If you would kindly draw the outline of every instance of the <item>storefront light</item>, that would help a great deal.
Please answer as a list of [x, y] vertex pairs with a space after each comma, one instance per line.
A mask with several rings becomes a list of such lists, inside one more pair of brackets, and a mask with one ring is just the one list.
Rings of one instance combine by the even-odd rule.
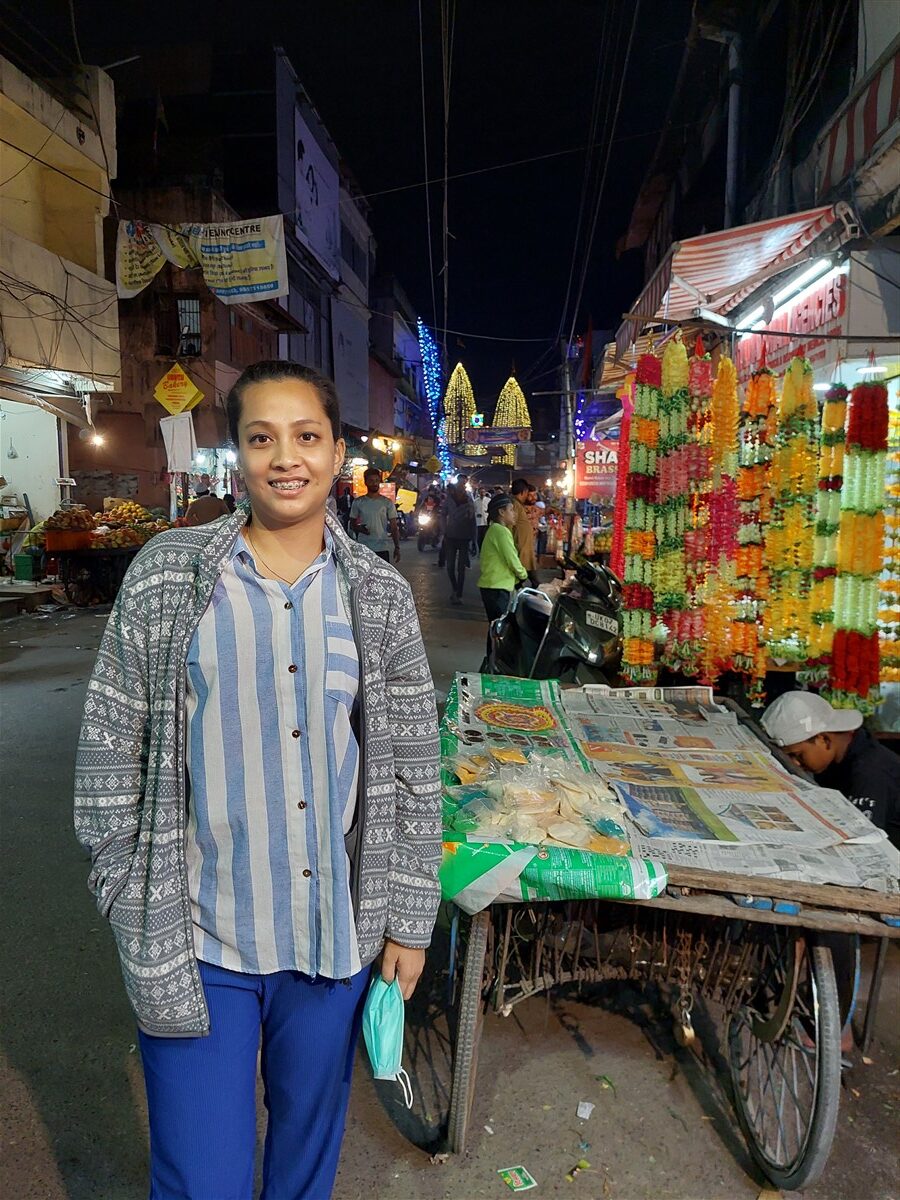
[[237, 460], [237, 456], [235, 451], [231, 449], [226, 449], [224, 452], [224, 458], [227, 463], [231, 465], [235, 464]]
[[360, 439], [362, 443], [366, 443], [370, 440], [369, 439], [368, 435], [363, 435], [362, 434]]
[[395, 453], [401, 449], [401, 445], [399, 441], [394, 440], [391, 444], [391, 448]]
[[367, 459], [360, 457], [355, 457], [350, 460], [350, 465], [354, 467], [366, 466], [370, 465]]
[[102, 447], [105, 443], [105, 438], [100, 432], [94, 432], [91, 438], [91, 444], [96, 447]]
[[809, 284], [818, 279], [832, 267], [832, 260], [827, 257], [815, 261], [803, 272], [788, 284], [773, 295], [772, 302], [776, 308], [786, 300], [793, 297], [801, 291]]
[[385, 450], [385, 444], [383, 439], [379, 437], [373, 437], [371, 443], [374, 450], [381, 452]]

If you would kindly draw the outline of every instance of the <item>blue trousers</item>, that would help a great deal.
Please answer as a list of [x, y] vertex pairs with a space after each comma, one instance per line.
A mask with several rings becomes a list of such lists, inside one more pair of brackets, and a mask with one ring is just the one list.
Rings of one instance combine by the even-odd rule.
[[202, 962], [199, 966], [211, 1020], [210, 1036], [186, 1038], [140, 1036], [150, 1120], [151, 1176], [150, 1200], [251, 1200], [254, 1180], [257, 1056], [262, 1036], [261, 1066], [268, 1120], [264, 1159], [262, 1200], [326, 1200], [331, 1195], [345, 1123], [355, 1053], [370, 970], [364, 969], [346, 984], [289, 971], [266, 975], [243, 974]]

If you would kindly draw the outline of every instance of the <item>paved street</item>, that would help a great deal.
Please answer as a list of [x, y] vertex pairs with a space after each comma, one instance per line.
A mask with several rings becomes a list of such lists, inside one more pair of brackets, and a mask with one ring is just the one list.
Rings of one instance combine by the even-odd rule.
[[[373, 1083], [362, 1055], [357, 1073], [335, 1200], [463, 1200], [510, 1195], [495, 1170], [521, 1163], [539, 1180], [537, 1195], [619, 1200], [755, 1200], [763, 1184], [751, 1172], [719, 1078], [673, 1044], [670, 1024], [647, 997], [623, 985], [581, 998], [538, 998], [520, 1005], [509, 1018], [486, 1018], [469, 1156], [433, 1165], [446, 1105], [447, 1055], [443, 1007], [444, 981], [437, 970], [411, 1010], [407, 1062], [417, 1096], [412, 1113], [405, 1113], [394, 1085]], [[2, 1096], [3, 1194], [13, 1200], [144, 1200], [147, 1143], [140, 1063], [112, 943], [85, 890], [87, 864], [70, 829], [73, 758], [83, 694], [105, 617], [89, 611], [19, 618], [0, 623], [2, 673], [3, 886], [1, 910], [3, 975]], [[860, 1062], [846, 1075], [837, 1140], [825, 1178], [804, 1194], [807, 1200], [883, 1200], [896, 1195], [899, 1025], [896, 999], [900, 955], [893, 949], [871, 1065]], [[454, 670], [478, 668], [486, 626], [472, 576], [463, 608], [450, 609], [446, 577], [408, 541], [402, 568], [416, 591], [437, 688], [444, 695]], [[583, 1156], [593, 1168], [567, 1184], [565, 1174]], [[583, 1099], [597, 1104], [589, 1122], [576, 1120], [576, 1105]]]

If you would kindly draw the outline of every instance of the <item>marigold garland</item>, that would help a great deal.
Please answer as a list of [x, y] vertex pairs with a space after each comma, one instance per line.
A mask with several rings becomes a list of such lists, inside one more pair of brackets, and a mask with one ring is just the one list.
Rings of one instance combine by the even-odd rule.
[[834, 590], [834, 637], [828, 698], [836, 707], [854, 707], [870, 714], [879, 702], [879, 649], [878, 645], [879, 577], [881, 573], [885, 534], [884, 504], [888, 429], [888, 393], [883, 383], [858, 383], [850, 397], [844, 464], [844, 485], [841, 495], [841, 518], [837, 546], [837, 573]]
[[738, 548], [738, 505], [737, 484], [739, 405], [735, 364], [728, 356], [720, 359], [713, 388], [710, 408], [711, 428], [711, 464], [712, 474], [708, 525], [709, 567], [704, 599], [705, 617], [705, 634], [702, 657], [702, 678], [710, 683], [721, 673], [731, 668], [734, 650], [736, 557]]
[[626, 500], [624, 549], [623, 628], [623, 650], [622, 675], [634, 684], [655, 679], [654, 650], [652, 635], [654, 601], [653, 588], [653, 562], [656, 548], [655, 527], [657, 486], [656, 475], [661, 372], [661, 362], [654, 354], [642, 355], [636, 367], [634, 402], [629, 441], [629, 463], [625, 486]]
[[778, 415], [776, 445], [770, 470], [771, 520], [765, 534], [765, 557], [770, 576], [770, 598], [764, 617], [765, 638], [770, 656], [778, 660], [805, 661], [812, 576], [818, 458], [817, 449], [817, 408], [812, 387], [812, 368], [807, 359], [798, 356], [792, 360], [784, 377]]
[[735, 595], [737, 603], [736, 622], [734, 629], [734, 669], [748, 676], [748, 695], [752, 702], [763, 702], [767, 652], [761, 633], [761, 623], [769, 593], [769, 582], [764, 557], [764, 532], [770, 516], [769, 473], [775, 438], [777, 394], [775, 377], [763, 361], [748, 383], [743, 404], [739, 438], [739, 466], [737, 482], [739, 516], [738, 547], [735, 556]]
[[813, 578], [810, 595], [810, 620], [807, 643], [807, 662], [797, 677], [806, 684], [821, 684], [828, 679], [834, 633], [834, 583], [837, 570], [837, 547], [840, 524], [840, 495], [843, 482], [844, 434], [848, 391], [842, 383], [835, 383], [826, 393], [821, 422]]

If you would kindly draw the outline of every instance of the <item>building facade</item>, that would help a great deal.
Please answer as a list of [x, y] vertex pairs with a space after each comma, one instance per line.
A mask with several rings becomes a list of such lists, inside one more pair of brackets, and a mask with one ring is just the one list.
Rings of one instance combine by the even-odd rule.
[[116, 174], [115, 107], [112, 80], [100, 69], [59, 62], [52, 83], [40, 81], [27, 62], [0, 58], [0, 113], [5, 137], [0, 207], [0, 470], [6, 480], [2, 494], [29, 500], [36, 521], [48, 517], [62, 499], [59, 481], [69, 476], [67, 429], [90, 440], [92, 416], [100, 399], [120, 386], [120, 347], [115, 287], [107, 280], [102, 222], [109, 209], [110, 181]]

